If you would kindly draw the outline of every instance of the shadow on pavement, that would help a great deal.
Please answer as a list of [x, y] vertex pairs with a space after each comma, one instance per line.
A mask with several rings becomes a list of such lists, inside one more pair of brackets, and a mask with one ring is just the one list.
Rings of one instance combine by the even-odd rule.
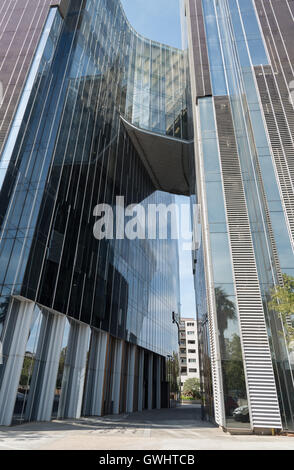
[[147, 425], [157, 429], [197, 428], [212, 428], [216, 427], [212, 423], [201, 420], [201, 410], [200, 405], [188, 405], [178, 405], [174, 408], [155, 410], [145, 410], [142, 412], [135, 412], [128, 415], [114, 415], [99, 417], [84, 417], [76, 420], [70, 419], [60, 420], [56, 420], [49, 422], [36, 422], [26, 423], [11, 427], [0, 427], [0, 437], [12, 437], [18, 434], [31, 434], [36, 432], [57, 431], [83, 430], [116, 429], [124, 428], [133, 429], [144, 429]]

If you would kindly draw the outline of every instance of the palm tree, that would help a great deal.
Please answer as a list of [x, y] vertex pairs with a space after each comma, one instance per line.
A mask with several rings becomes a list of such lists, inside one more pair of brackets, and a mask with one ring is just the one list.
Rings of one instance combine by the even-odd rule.
[[228, 296], [225, 292], [221, 287], [215, 287], [215, 296], [217, 315], [218, 329], [219, 331], [220, 347], [222, 355], [226, 355], [225, 332], [228, 327], [228, 320], [232, 320], [232, 319], [236, 318], [236, 311], [234, 303], [230, 300], [229, 300]]

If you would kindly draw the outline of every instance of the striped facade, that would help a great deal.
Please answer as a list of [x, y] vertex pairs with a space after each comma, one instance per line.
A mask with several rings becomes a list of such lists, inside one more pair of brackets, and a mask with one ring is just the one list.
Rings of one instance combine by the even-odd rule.
[[65, 0], [28, 0], [24, 2], [23, 0], [3, 0], [0, 9], [0, 84], [2, 84], [2, 99], [0, 109], [0, 153], [2, 152], [22, 91], [46, 21], [50, 6], [61, 6], [61, 11], [65, 12]]
[[[294, 417], [293, 346], [284, 329], [291, 324], [291, 317], [283, 325], [278, 312], [273, 312], [270, 307], [271, 293], [274, 286], [283, 286], [283, 275], [294, 276], [293, 231], [293, 216], [294, 108], [290, 98], [293, 81], [294, 45], [293, 3], [286, 0], [186, 0], [185, 5], [188, 28], [189, 54], [194, 114], [195, 152], [198, 200], [202, 207], [202, 245], [197, 255], [200, 261], [196, 271], [196, 297], [202, 296], [207, 306], [198, 300], [198, 317], [200, 338], [209, 338], [209, 346], [202, 346], [201, 363], [212, 365], [202, 369], [203, 390], [211, 389], [214, 400], [214, 412], [209, 411], [209, 400], [204, 400], [208, 415], [221, 426], [227, 428], [249, 428], [256, 430], [263, 428], [294, 429]], [[206, 292], [201, 292], [200, 276], [206, 276]], [[208, 324], [204, 321], [208, 313]]]

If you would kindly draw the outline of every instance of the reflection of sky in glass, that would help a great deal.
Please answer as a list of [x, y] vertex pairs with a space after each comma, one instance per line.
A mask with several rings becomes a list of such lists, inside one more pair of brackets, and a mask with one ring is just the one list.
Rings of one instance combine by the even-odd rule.
[[[265, 129], [254, 79], [252, 71], [248, 69], [249, 61], [248, 52], [245, 48], [247, 39], [252, 62], [253, 65], [268, 64], [268, 60], [262, 38], [253, 4], [251, 0], [229, 0], [235, 36], [237, 40], [237, 48], [242, 69], [241, 69], [250, 115], [254, 140], [259, 158], [259, 162], [262, 175], [263, 183], [268, 203], [272, 225], [277, 247], [282, 271], [293, 268], [294, 259], [285, 218], [281, 203], [280, 193], [274, 168], [271, 154]], [[249, 152], [247, 140], [238, 138], [238, 145], [240, 156], [244, 155], [244, 162]], [[246, 40], [242, 26], [242, 20], [246, 36]], [[242, 129], [243, 125], [239, 122], [238, 126]], [[234, 89], [230, 91], [233, 93]]]
[[66, 347], [68, 343], [69, 334], [70, 330], [70, 323], [68, 319], [66, 317], [66, 320], [64, 330], [62, 345], [62, 348]]
[[210, 237], [211, 245], [212, 257], [214, 273], [214, 279], [216, 284], [226, 284], [233, 283], [232, 269], [231, 262], [231, 257], [227, 233], [211, 233]]
[[202, 0], [203, 8], [206, 31], [207, 43], [210, 67], [211, 78], [213, 90], [214, 95], [227, 95], [227, 90], [223, 66], [222, 52], [218, 32], [218, 30], [215, 12], [214, 2], [210, 0]]
[[250, 53], [253, 66], [261, 64], [266, 65], [268, 64], [268, 60], [256, 15], [252, 0], [233, 0], [237, 3], [238, 1], [241, 14]]
[[131, 49], [127, 81], [127, 91], [126, 118], [130, 120], [133, 124], [139, 127], [152, 130], [155, 132], [172, 135], [179, 137], [187, 137], [182, 129], [177, 135], [173, 126], [177, 118], [187, 106], [185, 97], [186, 83], [185, 72], [186, 74], [185, 57], [183, 52], [179, 50], [169, 48], [165, 46], [137, 36], [133, 43], [133, 48]]
[[40, 310], [36, 305], [33, 314], [33, 316], [29, 337], [26, 348], [26, 352], [31, 352], [29, 353], [35, 354], [37, 349], [37, 344], [40, 332], [42, 320], [42, 314]]
[[[135, 115], [139, 125], [180, 137], [185, 134], [182, 119], [175, 124], [175, 119], [185, 106], [184, 93], [185, 85], [184, 52], [143, 39], [130, 27], [117, 2], [88, 0], [79, 20], [76, 13], [70, 14], [70, 22], [80, 21], [76, 38], [65, 28], [60, 31], [59, 22], [52, 28], [38, 74], [41, 85], [35, 86], [31, 96], [32, 108], [28, 107], [29, 118], [24, 127], [20, 146], [15, 151], [14, 158], [19, 158], [21, 175], [32, 175], [33, 187], [29, 193], [17, 191], [12, 213], [13, 225], [27, 229], [28, 219], [31, 224], [28, 229], [38, 237], [35, 227], [37, 217], [54, 218], [56, 225], [48, 235], [49, 253], [30, 251], [31, 239], [25, 239], [26, 244], [21, 260], [19, 254], [21, 244], [8, 239], [1, 261], [11, 266], [2, 270], [9, 275], [5, 282], [11, 286], [15, 275], [17, 261], [25, 273], [28, 260], [37, 268], [44, 258], [43, 272], [40, 276], [40, 302], [62, 312], [119, 336], [137, 341], [142, 338], [142, 345], [164, 354], [177, 348], [177, 329], [171, 320], [171, 311], [178, 311], [177, 260], [177, 240], [172, 243], [123, 242], [93, 243], [89, 206], [99, 200], [111, 203], [112, 191], [118, 189], [131, 202], [138, 202], [154, 191], [153, 185], [120, 123], [120, 112], [132, 120]], [[46, 207], [46, 214], [41, 211], [45, 180], [52, 189], [56, 203]], [[64, 243], [61, 256], [53, 251], [61, 247], [63, 239], [71, 239], [72, 233], [78, 233], [77, 252], [78, 266], [74, 264], [74, 243]], [[33, 327], [28, 348], [34, 350], [37, 332]], [[83, 265], [85, 250], [89, 248], [90, 274], [88, 267]], [[162, 202], [171, 196], [155, 195], [155, 202]], [[146, 337], [142, 330], [143, 318], [148, 318]], [[62, 348], [67, 345], [68, 324], [65, 330]], [[87, 220], [89, 230], [82, 226], [80, 232], [77, 225]], [[40, 184], [39, 196], [34, 199], [35, 185]], [[24, 176], [20, 183], [22, 190], [29, 181]], [[56, 180], [60, 180], [60, 192], [56, 193]], [[73, 229], [68, 228], [74, 219], [78, 222]], [[63, 222], [72, 209], [72, 213], [64, 227]], [[123, 319], [117, 326], [119, 314]], [[87, 232], [87, 242], [82, 238]], [[61, 188], [67, 188], [66, 196]], [[89, 162], [91, 166], [81, 165]]]
[[[195, 297], [193, 276], [192, 269], [192, 260], [191, 251], [184, 249], [187, 242], [191, 242], [191, 239], [188, 239], [181, 237], [182, 232], [180, 229], [179, 234], [180, 236], [179, 241], [179, 255], [180, 285], [181, 307], [181, 313], [182, 317], [194, 317], [196, 313]], [[176, 200], [179, 207], [184, 204], [190, 204], [189, 198], [181, 196], [177, 196]], [[187, 219], [183, 223], [187, 226], [187, 230], [184, 230], [185, 237], [186, 237], [190, 228], [190, 218], [188, 223]]]
[[[235, 367], [241, 375], [243, 371], [242, 355], [240, 343], [240, 331], [232, 267], [231, 253], [228, 236], [223, 188], [220, 166], [218, 145], [216, 131], [216, 125], [214, 115], [214, 107], [212, 98], [200, 98], [199, 103], [199, 109], [201, 133], [201, 139], [205, 178], [207, 210], [210, 234], [210, 245], [212, 265], [217, 321], [219, 336], [219, 344], [222, 362], [222, 371], [224, 378], [224, 392], [226, 401], [232, 392], [231, 388]], [[245, 381], [241, 378], [236, 391], [246, 401]], [[207, 313], [199, 301], [198, 308], [201, 317]], [[198, 280], [198, 290], [203, 288]], [[226, 415], [230, 417], [230, 412], [226, 408]]]

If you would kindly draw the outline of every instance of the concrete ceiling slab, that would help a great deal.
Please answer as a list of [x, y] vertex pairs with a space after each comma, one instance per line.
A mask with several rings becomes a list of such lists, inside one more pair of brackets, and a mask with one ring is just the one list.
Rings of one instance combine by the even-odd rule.
[[186, 141], [163, 135], [153, 133], [139, 128], [131, 124], [121, 116], [121, 120], [148, 173], [156, 189], [174, 194], [190, 196], [190, 186], [189, 182], [190, 178], [190, 166], [191, 151], [193, 151], [193, 141]]

